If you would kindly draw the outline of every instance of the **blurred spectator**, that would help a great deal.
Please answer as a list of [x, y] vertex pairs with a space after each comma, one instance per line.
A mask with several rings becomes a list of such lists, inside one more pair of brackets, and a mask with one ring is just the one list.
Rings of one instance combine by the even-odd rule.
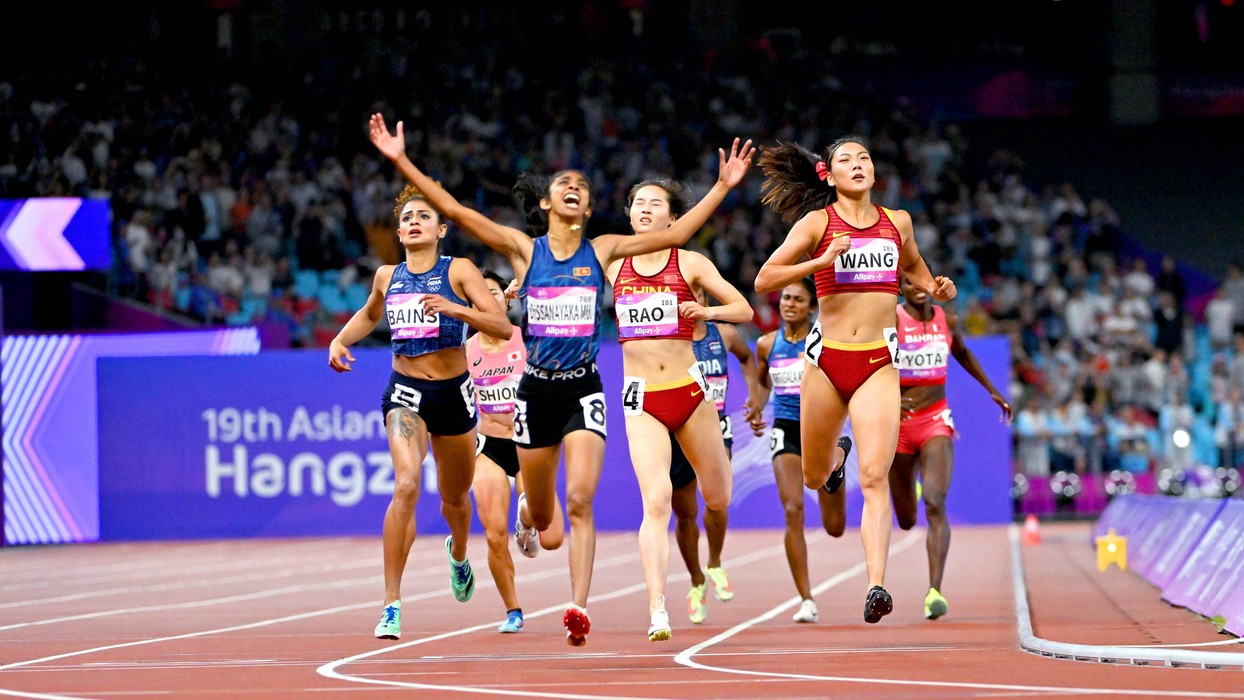
[[1017, 437], [1017, 460], [1024, 474], [1031, 476], [1049, 476], [1051, 472], [1050, 445], [1052, 435], [1048, 413], [1043, 405], [1039, 406], [1037, 401], [1029, 400], [1017, 414], [1014, 426]]
[[1132, 473], [1140, 473], [1149, 472], [1150, 460], [1157, 442], [1157, 432], [1140, 419], [1138, 409], [1131, 406], [1125, 406], [1116, 411], [1115, 420], [1111, 422], [1108, 440], [1112, 450], [1117, 454], [1119, 468]]
[[1231, 301], [1234, 313], [1233, 320], [1233, 326], [1237, 329], [1244, 330], [1244, 273], [1239, 262], [1233, 261], [1228, 264], [1222, 286], [1224, 288], [1226, 297]]
[[1155, 282], [1155, 287], [1159, 290], [1169, 292], [1173, 297], [1176, 308], [1183, 309], [1186, 299], [1186, 282], [1183, 275], [1178, 269], [1176, 262], [1170, 255], [1163, 255], [1160, 270]]
[[1228, 293], [1228, 289], [1225, 283], [1216, 289], [1212, 299], [1206, 304], [1205, 315], [1209, 338], [1213, 350], [1218, 351], [1224, 350], [1230, 345], [1234, 330], [1235, 307]]
[[1237, 388], [1232, 387], [1223, 401], [1217, 405], [1214, 429], [1216, 444], [1219, 450], [1221, 466], [1239, 466], [1244, 458], [1244, 392]]
[[1173, 355], [1179, 352], [1183, 343], [1185, 320], [1183, 309], [1176, 301], [1174, 293], [1169, 290], [1162, 290], [1157, 293], [1153, 318], [1155, 326], [1154, 345], [1169, 355]]

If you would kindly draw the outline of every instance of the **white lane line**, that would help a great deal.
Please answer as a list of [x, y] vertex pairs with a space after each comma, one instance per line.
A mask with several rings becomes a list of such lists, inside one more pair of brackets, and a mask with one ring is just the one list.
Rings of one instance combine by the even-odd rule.
[[[374, 677], [345, 674], [338, 671], [340, 667], [376, 656], [418, 645], [496, 627], [494, 622], [445, 633], [367, 652], [322, 665], [317, 671], [322, 676], [355, 683], [427, 690], [444, 690], [460, 693], [528, 697], [552, 698], [567, 700], [654, 700], [650, 697], [634, 698], [626, 696], [588, 695], [494, 688], [474, 686], [432, 684], [380, 679]], [[741, 566], [785, 552], [784, 544], [755, 551], [749, 554], [727, 560], [724, 565]], [[597, 603], [647, 590], [646, 584], [642, 582], [606, 593], [589, 596], [589, 603]], [[530, 619], [564, 611], [566, 607], [564, 603], [537, 610], [524, 618]], [[597, 653], [579, 654], [577, 658], [593, 655], [603, 659], [616, 659], [616, 653]], [[689, 579], [689, 574], [685, 572], [667, 577], [667, 583]], [[632, 556], [638, 560], [638, 553]]]
[[[0, 603], [0, 609], [34, 607], [110, 596], [174, 590], [178, 591], [196, 587], [216, 586], [257, 581], [271, 581], [277, 578], [297, 577], [301, 578], [314, 574], [336, 573], [343, 571], [376, 567], [380, 563], [374, 558], [329, 565], [319, 565], [227, 576], [213, 579], [198, 579], [190, 581], [173, 581], [166, 583], [102, 588], [45, 598]], [[41, 586], [47, 587], [46, 580]]]
[[1015, 599], [1019, 644], [1023, 650], [1039, 655], [1079, 661], [1094, 661], [1106, 663], [1137, 664], [1155, 662], [1168, 666], [1200, 666], [1205, 668], [1244, 667], [1244, 653], [1210, 652], [1165, 647], [1127, 646], [1106, 646], [1064, 643], [1037, 637], [1033, 634], [1024, 570], [1020, 548], [1020, 528], [1012, 523], [1008, 530], [1012, 556], [1012, 576], [1015, 583]]
[[[362, 609], [380, 607], [375, 598], [367, 602], [344, 605], [237, 625], [181, 634], [150, 638], [84, 649], [0, 665], [2, 671], [99, 652], [171, 641], [203, 637], [265, 627]], [[524, 580], [532, 580], [562, 575], [566, 572], [560, 565], [544, 571], [524, 575]], [[448, 589], [440, 589], [404, 597], [403, 600], [425, 600], [449, 595]], [[612, 566], [638, 559], [638, 554], [615, 557], [602, 563], [603, 566]], [[305, 590], [321, 590], [329, 584], [318, 583], [305, 586]], [[495, 584], [490, 581], [477, 584], [477, 589], [494, 588]]]
[[[959, 682], [921, 681], [755, 671], [708, 665], [696, 661], [692, 658], [702, 650], [729, 639], [794, 607], [800, 601], [792, 599], [771, 610], [739, 624], [712, 638], [686, 649], [674, 658], [677, 663], [691, 668], [746, 676], [792, 680], [809, 680], [889, 686], [949, 688], [1027, 692], [1049, 694], [1124, 695], [1205, 698], [1244, 698], [1244, 693], [1224, 693], [1140, 690], [1113, 688], [1093, 688]], [[812, 590], [815, 595], [841, 583], [854, 571], [863, 571], [862, 564], [827, 580]], [[913, 531], [890, 550], [892, 554], [905, 550], [923, 539], [921, 531]], [[1013, 542], [1017, 537], [1018, 529], [1011, 525], [1011, 534]], [[1016, 587], [1021, 586], [1023, 581], [1016, 579]]]

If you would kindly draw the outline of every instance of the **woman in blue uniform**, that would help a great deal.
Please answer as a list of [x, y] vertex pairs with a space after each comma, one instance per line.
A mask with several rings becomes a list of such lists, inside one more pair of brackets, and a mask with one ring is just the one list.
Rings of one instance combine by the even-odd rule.
[[[820, 332], [812, 325], [814, 288], [810, 279], [802, 278], [782, 289], [778, 305], [782, 326], [758, 338], [756, 349], [760, 384], [765, 393], [762, 400], [767, 403], [770, 390], [773, 395], [773, 424], [770, 431], [770, 449], [776, 484], [783, 507], [785, 528], [784, 544], [788, 563], [801, 603], [792, 619], [798, 623], [815, 623], [819, 613], [811, 592], [805, 534], [803, 459], [800, 418], [801, 384], [806, 365], [805, 345], [819, 342]], [[833, 537], [840, 537], [845, 529], [844, 500], [846, 491], [816, 489], [823, 528]], [[851, 446], [851, 439], [845, 435], [838, 438], [839, 458], [836, 451], [836, 464], [843, 465]], [[762, 435], [764, 425], [758, 410], [752, 414], [751, 427], [757, 436]]]
[[474, 471], [476, 409], [464, 346], [467, 325], [496, 337], [509, 338], [513, 328], [497, 301], [492, 297], [478, 268], [468, 259], [439, 255], [439, 241], [447, 234], [447, 224], [416, 188], [407, 186], [397, 199], [398, 237], [405, 250], [405, 262], [380, 267], [375, 274], [370, 296], [329, 345], [329, 366], [338, 373], [352, 371], [349, 347], [369, 335], [384, 316], [391, 330], [394, 369], [381, 400], [394, 470], [394, 492], [383, 522], [385, 604], [375, 634], [378, 639], [399, 639], [401, 620], [401, 579], [415, 534], [414, 511], [420, 488], [420, 470], [430, 443], [436, 457], [442, 512], [450, 529], [446, 544], [451, 564], [451, 588], [459, 602], [469, 601], [474, 589], [474, 575], [465, 553], [472, 512], [468, 494]]

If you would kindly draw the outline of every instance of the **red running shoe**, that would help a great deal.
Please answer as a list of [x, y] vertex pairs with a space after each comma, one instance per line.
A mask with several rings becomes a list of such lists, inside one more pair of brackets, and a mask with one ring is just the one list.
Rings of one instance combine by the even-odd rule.
[[572, 646], [582, 646], [586, 644], [586, 637], [590, 630], [590, 620], [585, 609], [572, 603], [566, 609], [563, 616], [563, 624], [567, 631], [567, 641]]

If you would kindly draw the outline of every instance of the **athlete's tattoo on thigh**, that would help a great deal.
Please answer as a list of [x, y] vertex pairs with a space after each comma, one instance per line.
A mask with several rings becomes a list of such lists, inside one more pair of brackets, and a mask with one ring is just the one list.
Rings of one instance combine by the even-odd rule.
[[408, 441], [418, 433], [418, 416], [414, 411], [404, 408], [398, 408], [393, 411], [389, 425], [389, 431], [392, 436]]

